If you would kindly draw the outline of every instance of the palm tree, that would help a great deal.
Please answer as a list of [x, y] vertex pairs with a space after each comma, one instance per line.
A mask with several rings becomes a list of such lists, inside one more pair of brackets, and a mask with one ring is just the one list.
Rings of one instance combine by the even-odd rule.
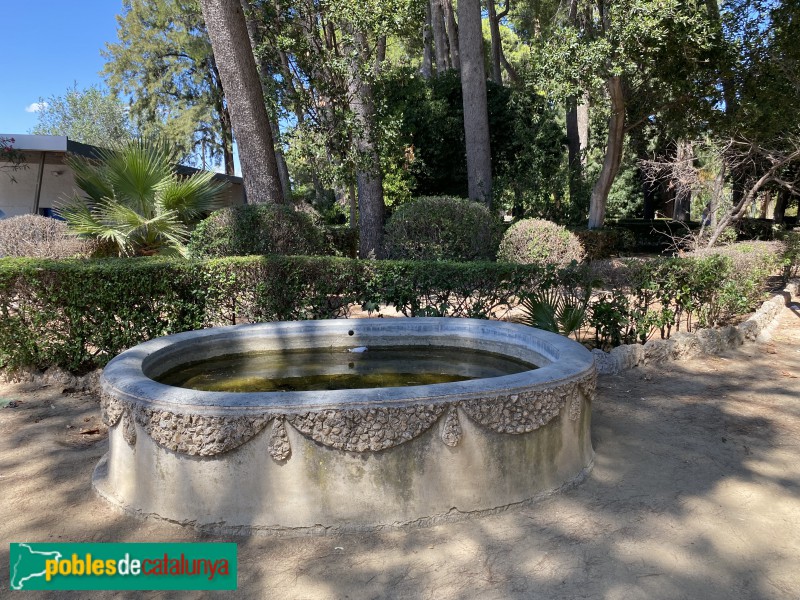
[[111, 150], [99, 150], [97, 160], [72, 155], [66, 162], [74, 171], [76, 184], [86, 195], [76, 194], [59, 208], [58, 212], [67, 222], [71, 231], [83, 237], [94, 238], [114, 247], [119, 256], [141, 256], [157, 254], [186, 254], [184, 243], [189, 237], [189, 225], [203, 215], [219, 207], [222, 193], [227, 184], [212, 181], [214, 174], [210, 172], [198, 172], [188, 177], [176, 174], [177, 154], [163, 141], [132, 139]]

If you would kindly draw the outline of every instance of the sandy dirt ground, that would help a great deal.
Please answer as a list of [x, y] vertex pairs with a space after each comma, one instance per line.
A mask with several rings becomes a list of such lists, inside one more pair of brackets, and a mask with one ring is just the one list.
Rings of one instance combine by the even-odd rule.
[[[354, 536], [303, 538], [239, 538], [239, 591], [217, 594], [228, 598], [391, 599], [531, 598], [554, 599], [800, 599], [800, 305], [784, 311], [771, 342], [748, 345], [724, 355], [630, 371], [601, 379], [593, 413], [594, 469], [584, 484], [538, 503], [497, 515], [423, 529]], [[51, 388], [34, 389], [3, 384], [0, 397], [0, 597], [9, 597], [8, 542], [231, 541], [162, 522], [143, 522], [117, 512], [92, 492], [89, 477], [108, 446], [96, 398]], [[24, 598], [197, 598], [214, 596], [201, 593], [28, 592]]]

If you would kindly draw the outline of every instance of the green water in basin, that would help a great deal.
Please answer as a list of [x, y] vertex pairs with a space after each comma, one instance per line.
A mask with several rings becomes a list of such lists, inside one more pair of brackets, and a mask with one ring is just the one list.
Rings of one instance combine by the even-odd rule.
[[308, 391], [415, 386], [502, 376], [535, 369], [535, 365], [503, 355], [467, 349], [430, 346], [401, 346], [383, 348], [373, 346], [362, 352], [352, 352], [347, 349], [312, 349], [233, 354], [182, 365], [163, 374], [156, 380], [167, 385], [206, 391], [250, 392]]

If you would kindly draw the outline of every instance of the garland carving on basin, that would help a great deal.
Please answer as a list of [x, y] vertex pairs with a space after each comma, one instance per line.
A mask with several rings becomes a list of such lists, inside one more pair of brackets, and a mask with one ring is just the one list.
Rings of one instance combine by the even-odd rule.
[[103, 421], [109, 428], [121, 423], [125, 440], [132, 445], [136, 444], [136, 423], [159, 445], [177, 453], [199, 456], [212, 456], [235, 449], [250, 440], [272, 423], [268, 447], [272, 459], [285, 461], [292, 455], [286, 428], [287, 424], [306, 437], [328, 447], [349, 452], [376, 452], [393, 447], [415, 438], [429, 429], [446, 413], [441, 441], [449, 446], [458, 445], [462, 432], [457, 409], [461, 409], [470, 419], [487, 429], [503, 434], [521, 434], [533, 431], [552, 421], [566, 405], [568, 418], [574, 422], [580, 418], [583, 399], [593, 403], [596, 386], [596, 373], [593, 367], [589, 373], [577, 378], [548, 383], [544, 386], [486, 398], [458, 400], [438, 403], [413, 403], [402, 407], [344, 408], [295, 413], [265, 412], [261, 415], [217, 416], [186, 414], [150, 408], [134, 402], [125, 402], [104, 391], [101, 395], [101, 409]]

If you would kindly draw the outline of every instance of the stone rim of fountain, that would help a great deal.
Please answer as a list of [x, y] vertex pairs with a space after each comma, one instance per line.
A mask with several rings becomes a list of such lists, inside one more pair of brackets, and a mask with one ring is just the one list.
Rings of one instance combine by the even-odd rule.
[[[568, 338], [517, 324], [474, 319], [420, 318], [311, 321], [254, 324], [186, 332], [147, 341], [117, 356], [103, 371], [101, 400], [103, 420], [110, 428], [120, 423], [126, 442], [136, 444], [136, 423], [160, 446], [177, 453], [212, 457], [243, 445], [271, 424], [269, 450], [273, 460], [284, 461], [292, 454], [286, 430], [287, 423], [306, 437], [328, 447], [351, 452], [378, 452], [409, 441], [425, 432], [445, 414], [442, 442], [451, 447], [459, 444], [461, 429], [457, 408], [485, 429], [511, 435], [527, 433], [548, 424], [569, 403], [569, 420], [579, 419], [583, 397], [591, 403], [595, 395], [596, 373], [592, 353]], [[411, 387], [304, 392], [204, 392], [165, 385], [152, 379], [176, 365], [192, 361], [192, 352], [235, 346], [238, 351], [269, 333], [283, 340], [295, 340], [299, 349], [311, 332], [319, 339], [347, 342], [336, 345], [350, 347], [379, 334], [414, 345], [433, 336], [460, 343], [443, 344], [464, 347], [466, 342], [492, 347], [495, 342], [515, 348], [516, 356], [540, 364], [537, 370], [499, 377]]]

